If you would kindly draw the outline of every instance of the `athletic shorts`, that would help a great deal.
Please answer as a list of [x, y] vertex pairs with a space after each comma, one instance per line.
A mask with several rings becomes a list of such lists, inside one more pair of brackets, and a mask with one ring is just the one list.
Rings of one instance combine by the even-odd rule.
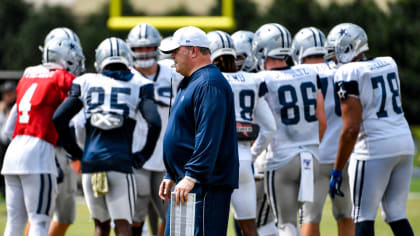
[[[319, 164], [318, 178], [315, 183], [314, 194], [314, 202], [304, 202], [301, 213], [302, 220], [302, 224], [311, 223], [315, 223], [320, 224], [322, 216], [323, 209], [325, 202], [327, 196], [329, 192], [329, 182], [331, 178], [330, 174], [333, 168], [334, 164]], [[347, 163], [342, 172], [343, 176], [343, 182], [342, 180], [341, 190], [344, 194], [344, 197], [337, 196], [332, 199], [332, 210], [334, 218], [338, 221], [345, 218], [351, 218], [352, 204], [350, 195], [350, 191], [348, 173], [348, 165]]]
[[[276, 170], [265, 172], [265, 181], [267, 193], [272, 208], [277, 221], [277, 226], [280, 230], [283, 224], [291, 224], [296, 227], [297, 225], [297, 218], [299, 209], [302, 205], [302, 203], [298, 201], [301, 173], [301, 161], [300, 154], [298, 154], [288, 163], [284, 166]], [[314, 182], [316, 182], [319, 165], [317, 160], [312, 156], [313, 164]]]
[[33, 222], [37, 221], [38, 222], [44, 221], [49, 222], [54, 208], [55, 208], [55, 200], [57, 193], [57, 189], [56, 176], [49, 174], [29, 174], [25, 175], [5, 175], [6, 189], [6, 205], [8, 220], [12, 222], [20, 222], [28, 220]]
[[110, 220], [127, 220], [131, 225], [134, 212], [134, 205], [136, 190], [135, 180], [133, 174], [111, 171], [108, 172], [106, 172], [108, 183], [109, 192], [105, 195], [96, 198], [92, 190], [91, 178], [92, 174], [82, 174], [82, 182], [85, 198], [90, 212], [91, 218], [104, 222]]
[[58, 192], [56, 200], [56, 206], [54, 212], [53, 220], [65, 224], [73, 224], [75, 220], [76, 214], [76, 201], [75, 201], [77, 189], [77, 177], [69, 160], [61, 150], [63, 149], [56, 148], [56, 157], [59, 162], [64, 175], [63, 182], [58, 184]]
[[385, 222], [392, 222], [406, 218], [406, 209], [413, 168], [413, 155], [400, 155], [389, 158], [369, 160], [358, 160], [351, 157], [349, 165], [350, 188], [353, 205], [352, 216], [355, 223], [366, 221], [374, 221], [376, 217], [377, 211], [380, 204], [382, 209], [382, 216]]
[[154, 209], [163, 223], [167, 222], [166, 221], [166, 214], [168, 206], [168, 202], [162, 200], [159, 196], [159, 190], [160, 184], [166, 172], [161, 172], [153, 171], [142, 169], [134, 169], [134, 175], [136, 180], [137, 192], [135, 204], [135, 213], [133, 219], [134, 222], [144, 222], [146, 216], [148, 212], [148, 205], [150, 201]]
[[233, 208], [234, 218], [237, 220], [256, 219], [256, 190], [255, 183], [252, 171], [252, 161], [240, 160], [239, 177], [239, 188], [233, 191], [231, 199]]

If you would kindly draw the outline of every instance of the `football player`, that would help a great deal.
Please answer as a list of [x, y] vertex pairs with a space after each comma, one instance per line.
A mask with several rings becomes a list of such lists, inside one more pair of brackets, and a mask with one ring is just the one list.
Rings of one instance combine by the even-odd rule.
[[[161, 123], [153, 95], [153, 84], [139, 75], [131, 73], [132, 56], [131, 51], [123, 40], [112, 37], [101, 42], [96, 50], [96, 57], [95, 66], [98, 74], [88, 73], [75, 79], [68, 97], [58, 109], [54, 116], [53, 120], [62, 140], [63, 146], [72, 158], [81, 160], [82, 166], [82, 183], [86, 201], [92, 218], [95, 224], [95, 234], [109, 234], [110, 228], [110, 219], [114, 222], [116, 235], [131, 235], [131, 227], [136, 191], [136, 186], [132, 169], [133, 165], [140, 168], [151, 155], [153, 151], [160, 132]], [[86, 122], [86, 137], [83, 154], [70, 132], [69, 125], [70, 119], [82, 109], [85, 114]], [[136, 123], [135, 116], [139, 109], [148, 125], [148, 139], [142, 150], [134, 153], [132, 151], [133, 135], [134, 127]]]
[[[133, 235], [141, 235], [141, 232], [147, 212], [149, 202], [151, 202], [161, 221], [159, 226], [158, 235], [163, 235], [166, 222], [167, 202], [162, 202], [158, 194], [160, 183], [166, 171], [163, 161], [162, 147], [163, 137], [168, 121], [170, 101], [175, 96], [177, 84], [181, 77], [169, 67], [158, 62], [160, 54], [158, 48], [161, 42], [161, 36], [158, 30], [150, 24], [143, 23], [132, 28], [128, 35], [126, 42], [133, 52], [134, 56], [134, 68], [133, 73], [139, 73], [154, 84], [154, 97], [157, 103], [159, 112], [162, 122], [162, 127], [158, 142], [151, 158], [144, 164], [143, 168], [134, 170], [136, 178], [138, 193], [136, 200], [136, 209], [134, 217]], [[145, 134], [146, 133], [143, 117], [138, 117], [141, 121], [136, 125], [134, 142], [140, 144], [135, 147], [147, 141]]]
[[355, 223], [355, 235], [374, 235], [374, 223], [379, 205], [381, 205], [383, 218], [390, 226], [395, 235], [414, 235], [406, 216], [406, 207], [413, 166], [414, 145], [411, 133], [402, 108], [399, 77], [397, 64], [392, 57], [379, 57], [367, 60], [364, 53], [369, 49], [367, 35], [362, 28], [354, 24], [350, 24], [340, 28], [340, 35], [335, 42], [335, 55], [338, 63], [344, 64], [337, 69], [334, 78], [337, 94], [340, 99], [343, 123], [338, 146], [337, 157], [330, 182], [330, 197], [339, 197], [343, 195], [341, 188], [343, 177], [342, 172], [349, 157], [350, 159], [348, 170], [349, 174], [350, 192], [352, 197], [353, 207], [352, 217]]
[[[319, 146], [319, 165], [318, 178], [315, 184], [314, 202], [305, 202], [302, 208], [302, 235], [320, 235], [319, 223], [320, 224], [324, 205], [328, 190], [330, 176], [336, 156], [338, 144], [338, 138], [342, 125], [340, 103], [334, 89], [334, 84], [333, 79], [336, 68], [335, 63], [326, 63], [323, 57], [327, 54], [327, 50], [324, 46], [327, 40], [322, 32], [318, 29], [314, 27], [307, 27], [298, 31], [294, 37], [292, 45], [293, 60], [296, 65], [303, 64], [315, 70], [319, 74], [321, 85], [321, 89], [324, 99], [324, 107], [327, 120], [327, 127], [322, 140]], [[332, 212], [337, 222], [339, 235], [354, 235], [354, 225], [351, 218], [351, 200], [349, 194], [349, 186], [347, 180], [342, 186], [346, 196], [345, 198], [332, 198]], [[328, 36], [330, 42], [336, 35], [336, 28], [333, 28]]]
[[255, 33], [252, 45], [252, 49], [257, 58], [260, 68], [266, 70], [258, 72], [258, 76], [264, 78], [268, 91], [265, 97], [275, 117], [277, 128], [276, 132], [268, 148], [265, 166], [265, 184], [269, 202], [276, 218], [279, 235], [299, 235], [300, 231], [297, 225], [297, 215], [299, 208], [303, 202], [313, 202], [314, 183], [317, 178], [318, 163], [317, 158], [319, 141], [322, 136], [326, 124], [323, 106], [323, 99], [319, 89], [319, 82], [316, 72], [309, 68], [301, 65], [289, 68], [286, 61], [291, 54], [291, 36], [288, 30], [282, 25], [271, 23], [261, 26]]
[[55, 199], [57, 191], [57, 170], [54, 149], [58, 139], [58, 134], [53, 125], [52, 117], [56, 109], [65, 98], [75, 77], [82, 69], [84, 58], [81, 48], [71, 40], [64, 38], [59, 38], [48, 41], [43, 51], [42, 64], [37, 66], [27, 68], [19, 82], [17, 89], [17, 99], [15, 108], [11, 117], [16, 117], [14, 130], [13, 139], [8, 148], [5, 157], [2, 172], [6, 179], [6, 205], [8, 217], [4, 235], [21, 235], [27, 221], [32, 222], [28, 235], [47, 235], [52, 213], [55, 207]]
[[[75, 197], [77, 190], [77, 185], [76, 174], [71, 164], [71, 160], [66, 157], [65, 150], [58, 145], [55, 150], [56, 159], [62, 172], [62, 181], [58, 185], [58, 191], [56, 200], [56, 206], [54, 211], [53, 220], [50, 225], [49, 234], [51, 236], [64, 236], [69, 226], [74, 223], [76, 215], [76, 202]], [[66, 38], [72, 41], [81, 49], [82, 49], [79, 38], [75, 32], [68, 28], [64, 27], [59, 27], [50, 31], [45, 38], [43, 49], [50, 40], [61, 38]], [[85, 64], [83, 59], [80, 71], [75, 72], [77, 77], [78, 76], [85, 71]], [[82, 56], [83, 52], [81, 52]]]
[[[262, 99], [267, 89], [264, 82], [254, 74], [242, 71], [238, 71], [235, 62], [236, 54], [232, 39], [229, 34], [222, 31], [212, 31], [207, 34], [210, 44], [211, 58], [212, 62], [220, 69], [227, 80], [231, 85], [235, 100], [235, 108], [237, 125], [238, 147], [240, 165], [239, 174], [239, 188], [233, 191], [231, 200], [233, 207], [235, 219], [238, 223], [244, 236], [256, 236], [257, 234], [255, 221], [256, 217], [256, 192], [254, 178], [252, 172], [252, 156], [250, 151], [251, 145], [249, 144], [259, 136], [260, 145], [267, 146], [274, 133], [276, 128], [274, 118], [265, 100]], [[257, 126], [253, 123], [254, 119]]]
[[[56, 198], [56, 203], [53, 215], [53, 220], [51, 223], [49, 231], [49, 235], [56, 236], [64, 235], [68, 228], [75, 220], [76, 211], [75, 194], [77, 190], [76, 176], [63, 148], [59, 146], [59, 141], [57, 146], [55, 148], [55, 155], [58, 177], [57, 175], [58, 190]], [[65, 27], [61, 27], [51, 30], [44, 39], [44, 45], [38, 47], [42, 53], [47, 43], [52, 40], [67, 39], [78, 45], [77, 49], [81, 51], [77, 53], [82, 56], [78, 69], [73, 72], [76, 76], [85, 71], [84, 57], [79, 38], [71, 29]], [[16, 117], [8, 117], [7, 125], [3, 128], [4, 132], [8, 134], [8, 135], [11, 140], [16, 123]], [[25, 235], [29, 235], [30, 223], [29, 221], [25, 231]]]
[[[263, 180], [264, 174], [264, 162], [266, 151], [266, 145], [259, 145], [256, 144], [252, 146], [251, 151], [254, 162], [254, 176], [256, 188], [257, 212], [256, 225], [258, 234], [261, 236], [276, 236], [278, 233], [275, 225], [273, 212], [272, 212], [267, 200], [267, 197], [265, 193]], [[252, 41], [255, 34], [249, 31], [241, 30], [232, 34], [232, 38], [237, 56], [235, 61], [237, 68], [243, 71], [253, 72], [257, 72], [255, 57], [252, 53]]]
[[231, 35], [235, 49], [237, 55], [236, 56], [235, 62], [238, 69], [239, 70], [250, 72], [255, 72], [255, 66], [256, 66], [254, 58], [252, 54], [252, 41], [254, 36], [253, 32], [242, 30], [240, 30]]

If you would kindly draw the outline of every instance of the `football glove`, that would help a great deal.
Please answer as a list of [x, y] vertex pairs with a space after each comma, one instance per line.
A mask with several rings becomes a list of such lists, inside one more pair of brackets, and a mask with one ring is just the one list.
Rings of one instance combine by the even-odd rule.
[[331, 177], [329, 185], [329, 193], [331, 198], [334, 198], [336, 194], [337, 195], [343, 197], [344, 195], [344, 194], [341, 190], [342, 176], [342, 172], [338, 170], [333, 169], [331, 172]]

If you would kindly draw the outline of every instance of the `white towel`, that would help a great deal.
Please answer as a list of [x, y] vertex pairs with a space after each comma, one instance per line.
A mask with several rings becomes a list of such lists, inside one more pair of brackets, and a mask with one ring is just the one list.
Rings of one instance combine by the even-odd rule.
[[309, 152], [301, 152], [300, 154], [301, 168], [301, 176], [299, 192], [298, 197], [298, 201], [301, 202], [313, 202], [314, 194], [314, 171], [313, 158], [311, 153]]

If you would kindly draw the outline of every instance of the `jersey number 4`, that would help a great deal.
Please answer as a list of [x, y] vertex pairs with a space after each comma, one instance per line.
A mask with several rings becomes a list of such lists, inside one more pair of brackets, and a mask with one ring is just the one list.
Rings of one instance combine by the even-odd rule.
[[384, 78], [382, 75], [371, 78], [371, 81], [373, 89], [378, 91], [377, 99], [377, 103], [380, 104], [377, 113], [377, 117], [380, 118], [388, 117], [388, 113], [385, 109], [386, 102], [387, 98], [387, 92], [388, 91], [392, 94], [392, 103], [393, 109], [395, 113], [399, 114], [403, 113], [402, 109], [400, 105], [400, 101], [399, 99], [400, 95], [397, 76], [395, 72], [386, 74], [386, 78], [389, 90], [387, 90], [386, 85]]
[[31, 105], [31, 100], [38, 85], [37, 83], [33, 83], [25, 92], [19, 103], [18, 109], [20, 114], [18, 117], [18, 122], [22, 124], [26, 124], [29, 123], [29, 117], [30, 119], [29, 112], [31, 109], [32, 103]]

